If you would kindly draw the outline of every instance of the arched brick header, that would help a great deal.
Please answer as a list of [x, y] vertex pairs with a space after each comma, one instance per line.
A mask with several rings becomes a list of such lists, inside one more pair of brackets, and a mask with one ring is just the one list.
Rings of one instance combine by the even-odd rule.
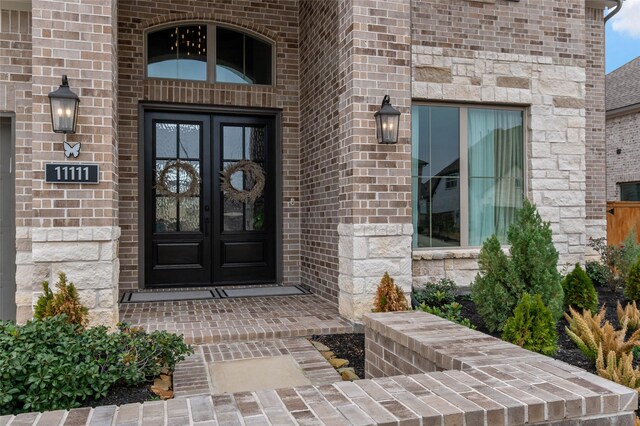
[[278, 42], [278, 34], [262, 26], [249, 21], [232, 17], [226, 17], [217, 16], [213, 13], [191, 13], [187, 14], [173, 14], [155, 17], [151, 19], [140, 22], [139, 29], [144, 31], [154, 27], [170, 23], [206, 22], [207, 23], [220, 25], [234, 28], [241, 31], [254, 34], [260, 37], [265, 38], [274, 44]]

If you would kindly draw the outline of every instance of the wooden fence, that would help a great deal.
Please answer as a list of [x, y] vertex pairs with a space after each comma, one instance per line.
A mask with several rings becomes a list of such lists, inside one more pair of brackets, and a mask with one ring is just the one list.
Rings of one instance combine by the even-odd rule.
[[620, 201], [616, 202], [607, 202], [607, 241], [609, 245], [616, 245], [620, 243], [635, 229], [636, 235], [636, 239], [640, 244], [640, 202], [625, 202]]

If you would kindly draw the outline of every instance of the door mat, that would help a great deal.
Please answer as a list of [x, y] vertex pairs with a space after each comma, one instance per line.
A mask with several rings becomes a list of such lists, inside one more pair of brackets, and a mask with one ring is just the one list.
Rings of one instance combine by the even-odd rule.
[[119, 303], [134, 303], [176, 301], [199, 300], [219, 299], [221, 297], [213, 290], [183, 290], [181, 291], [167, 291], [145, 292], [128, 292], [124, 293]]
[[227, 289], [222, 289], [218, 288], [218, 292], [222, 298], [253, 297], [285, 296], [302, 295], [312, 294], [302, 287], [297, 285], [295, 286], [279, 286], [257, 287], [251, 287]]

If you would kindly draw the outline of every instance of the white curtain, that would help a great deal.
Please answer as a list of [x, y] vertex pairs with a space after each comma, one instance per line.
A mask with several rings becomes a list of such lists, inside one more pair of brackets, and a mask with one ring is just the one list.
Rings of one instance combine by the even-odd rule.
[[518, 111], [479, 109], [469, 108], [468, 113], [469, 198], [469, 245], [478, 246], [487, 238], [495, 233], [502, 242], [506, 241], [506, 234], [509, 225], [513, 220], [516, 211], [522, 206], [523, 196], [523, 141], [522, 112]]

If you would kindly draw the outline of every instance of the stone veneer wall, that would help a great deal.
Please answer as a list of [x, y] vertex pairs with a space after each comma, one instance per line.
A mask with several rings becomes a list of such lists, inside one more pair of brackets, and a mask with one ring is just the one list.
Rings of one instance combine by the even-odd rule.
[[[153, 2], [153, 7], [141, 0], [119, 2], [118, 28], [119, 48], [119, 107], [120, 111], [119, 130], [120, 135], [119, 152], [120, 169], [119, 188], [120, 225], [122, 229], [120, 256], [121, 260], [120, 291], [139, 288], [138, 277], [139, 212], [141, 208], [138, 186], [138, 154], [139, 144], [138, 125], [139, 121], [138, 108], [140, 102], [161, 102], [220, 106], [282, 108], [282, 150], [283, 250], [283, 282], [298, 285], [300, 278], [300, 260], [299, 113], [298, 1], [292, 0], [278, 0], [269, 2], [241, 1], [163, 0]], [[210, 22], [229, 25], [255, 32], [275, 42], [275, 83], [273, 87], [181, 81], [144, 78], [144, 31], [156, 25], [173, 22], [186, 24], [190, 21]]]
[[338, 243], [339, 183], [340, 147], [338, 110], [339, 94], [342, 89], [338, 65], [339, 56], [338, 45], [338, 2], [327, 1], [304, 0], [299, 2], [300, 42], [300, 168], [301, 272], [301, 283], [311, 288], [314, 293], [336, 303], [338, 299]]
[[63, 272], [67, 275], [68, 279], [74, 283], [78, 289], [80, 300], [84, 306], [89, 307], [90, 319], [90, 325], [115, 325], [118, 321], [118, 311], [117, 300], [118, 296], [117, 285], [119, 273], [118, 242], [120, 231], [120, 227], [71, 227], [57, 228], [32, 228], [33, 243], [32, 252], [33, 263], [37, 265], [47, 265], [48, 276], [44, 277], [52, 285], [58, 281], [58, 273]]
[[[601, 143], [599, 138], [586, 139], [586, 100], [599, 100], [600, 88], [597, 84], [587, 93], [585, 22], [586, 16], [583, 1], [567, 2], [560, 6], [553, 0], [515, 3], [503, 1], [485, 2], [414, 0], [412, 6], [412, 94], [414, 101], [491, 104], [527, 108], [527, 188], [529, 198], [535, 202], [543, 219], [550, 222], [554, 233], [554, 242], [560, 254], [560, 265], [584, 261], [587, 231], [585, 219], [590, 218], [591, 233], [601, 228], [602, 220], [597, 220], [594, 212], [601, 207], [591, 198], [591, 215], [587, 215], [587, 162], [593, 163], [593, 158], [587, 156], [587, 148]], [[477, 272], [477, 248], [435, 250], [413, 250], [413, 285], [445, 277], [453, 279], [461, 286], [468, 286]], [[590, 37], [589, 53], [598, 53], [598, 24], [595, 20]], [[597, 60], [591, 64], [589, 77], [598, 78], [601, 63]], [[592, 115], [601, 113], [595, 106]]]
[[[640, 181], [640, 170], [637, 165], [640, 148], [640, 112], [637, 111], [632, 113], [611, 118], [607, 118], [606, 123], [607, 145], [607, 201], [618, 201], [620, 198], [619, 183]], [[621, 153], [617, 154], [617, 149], [621, 149]]]
[[16, 304], [19, 306], [17, 316], [23, 319], [29, 316], [31, 312], [33, 273], [33, 264], [31, 256], [31, 182], [32, 170], [31, 147], [31, 51], [32, 47], [31, 34], [31, 11], [23, 11], [3, 9], [4, 5], [0, 4], [0, 111], [15, 113], [16, 136], [15, 145], [16, 217], [16, 289]]
[[[605, 132], [605, 48], [604, 15], [600, 9], [587, 8], [585, 16], [586, 68], [586, 130], [585, 134], [586, 152], [586, 193], [585, 197], [587, 238], [595, 238], [606, 237], [606, 217], [607, 183], [606, 174], [607, 154]], [[586, 255], [595, 255], [589, 248]]]
[[[339, 311], [345, 317], [359, 322], [363, 313], [371, 310], [376, 288], [386, 269], [407, 294], [411, 289], [411, 162], [410, 125], [411, 88], [410, 77], [410, 0], [346, 0], [339, 3], [339, 67], [343, 88], [339, 100], [340, 150], [339, 186], [340, 222], [338, 226], [339, 242]], [[385, 94], [389, 95], [394, 106], [402, 112], [398, 143], [394, 145], [378, 145], [375, 135], [374, 113], [378, 110]]]

